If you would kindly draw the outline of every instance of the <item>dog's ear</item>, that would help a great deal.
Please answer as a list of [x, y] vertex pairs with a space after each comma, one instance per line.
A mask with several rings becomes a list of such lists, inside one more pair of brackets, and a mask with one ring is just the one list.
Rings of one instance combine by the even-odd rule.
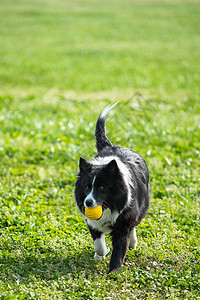
[[119, 171], [119, 169], [117, 163], [115, 159], [113, 159], [113, 160], [109, 162], [106, 166], [104, 170], [113, 176], [117, 174]]
[[90, 172], [91, 170], [91, 164], [86, 160], [82, 157], [80, 157], [79, 162], [79, 167], [80, 171], [86, 172]]

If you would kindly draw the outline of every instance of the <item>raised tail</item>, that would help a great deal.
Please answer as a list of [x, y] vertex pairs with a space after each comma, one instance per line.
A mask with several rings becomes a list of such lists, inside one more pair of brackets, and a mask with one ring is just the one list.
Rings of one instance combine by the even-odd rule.
[[99, 117], [96, 124], [95, 134], [96, 140], [96, 145], [98, 152], [102, 150], [104, 147], [108, 146], [112, 147], [113, 145], [110, 141], [106, 135], [106, 127], [105, 129], [106, 118], [109, 112], [116, 106], [119, 101], [116, 103], [105, 108]]

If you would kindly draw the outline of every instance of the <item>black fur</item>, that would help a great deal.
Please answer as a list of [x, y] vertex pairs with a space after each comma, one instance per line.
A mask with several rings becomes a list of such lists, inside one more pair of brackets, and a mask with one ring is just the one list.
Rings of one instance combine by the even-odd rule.
[[[75, 200], [81, 212], [85, 218], [89, 229], [94, 241], [98, 242], [98, 246], [95, 250], [97, 255], [103, 256], [106, 250], [104, 243], [104, 233], [111, 233], [113, 249], [110, 262], [109, 272], [116, 271], [122, 265], [128, 249], [132, 230], [139, 224], [144, 217], [148, 209], [150, 198], [149, 175], [148, 169], [146, 163], [142, 157], [134, 151], [126, 148], [121, 148], [112, 144], [107, 137], [105, 131], [105, 121], [108, 113], [115, 105], [106, 108], [99, 117], [96, 124], [96, 145], [98, 153], [92, 161], [88, 162], [83, 158], [80, 158], [79, 167], [80, 171], [77, 177], [75, 188]], [[85, 215], [85, 206], [93, 206], [102, 205], [103, 211], [103, 215], [99, 220], [91, 221]]]

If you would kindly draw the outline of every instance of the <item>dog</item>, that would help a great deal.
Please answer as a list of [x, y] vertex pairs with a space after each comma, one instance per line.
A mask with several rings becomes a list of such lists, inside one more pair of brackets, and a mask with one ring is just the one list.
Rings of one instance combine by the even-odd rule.
[[[136, 227], [146, 215], [150, 201], [150, 194], [149, 173], [147, 165], [144, 159], [136, 152], [127, 148], [122, 148], [111, 143], [106, 134], [106, 129], [105, 122], [108, 114], [118, 102], [105, 108], [97, 120], [95, 133], [96, 141], [96, 146], [98, 153], [90, 162], [80, 156], [79, 165], [79, 172], [76, 179], [74, 195], [76, 203], [86, 222], [94, 242], [95, 252], [94, 259], [100, 259], [109, 253], [110, 249], [106, 246], [105, 237], [105, 233], [109, 233], [112, 238], [112, 244], [113, 248], [108, 273], [113, 272], [119, 272], [119, 269], [123, 264], [128, 248], [136, 248], [137, 242]], [[99, 206], [101, 204], [103, 213], [101, 217], [97, 220], [91, 220], [85, 214], [85, 208], [91, 208]]]

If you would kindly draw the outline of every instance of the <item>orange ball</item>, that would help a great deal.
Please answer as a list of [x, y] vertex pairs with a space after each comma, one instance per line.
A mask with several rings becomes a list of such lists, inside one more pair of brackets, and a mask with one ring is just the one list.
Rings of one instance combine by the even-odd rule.
[[98, 207], [87, 208], [86, 206], [85, 210], [85, 214], [88, 218], [92, 220], [96, 220], [100, 219], [103, 213], [102, 206], [100, 205], [96, 206]]

